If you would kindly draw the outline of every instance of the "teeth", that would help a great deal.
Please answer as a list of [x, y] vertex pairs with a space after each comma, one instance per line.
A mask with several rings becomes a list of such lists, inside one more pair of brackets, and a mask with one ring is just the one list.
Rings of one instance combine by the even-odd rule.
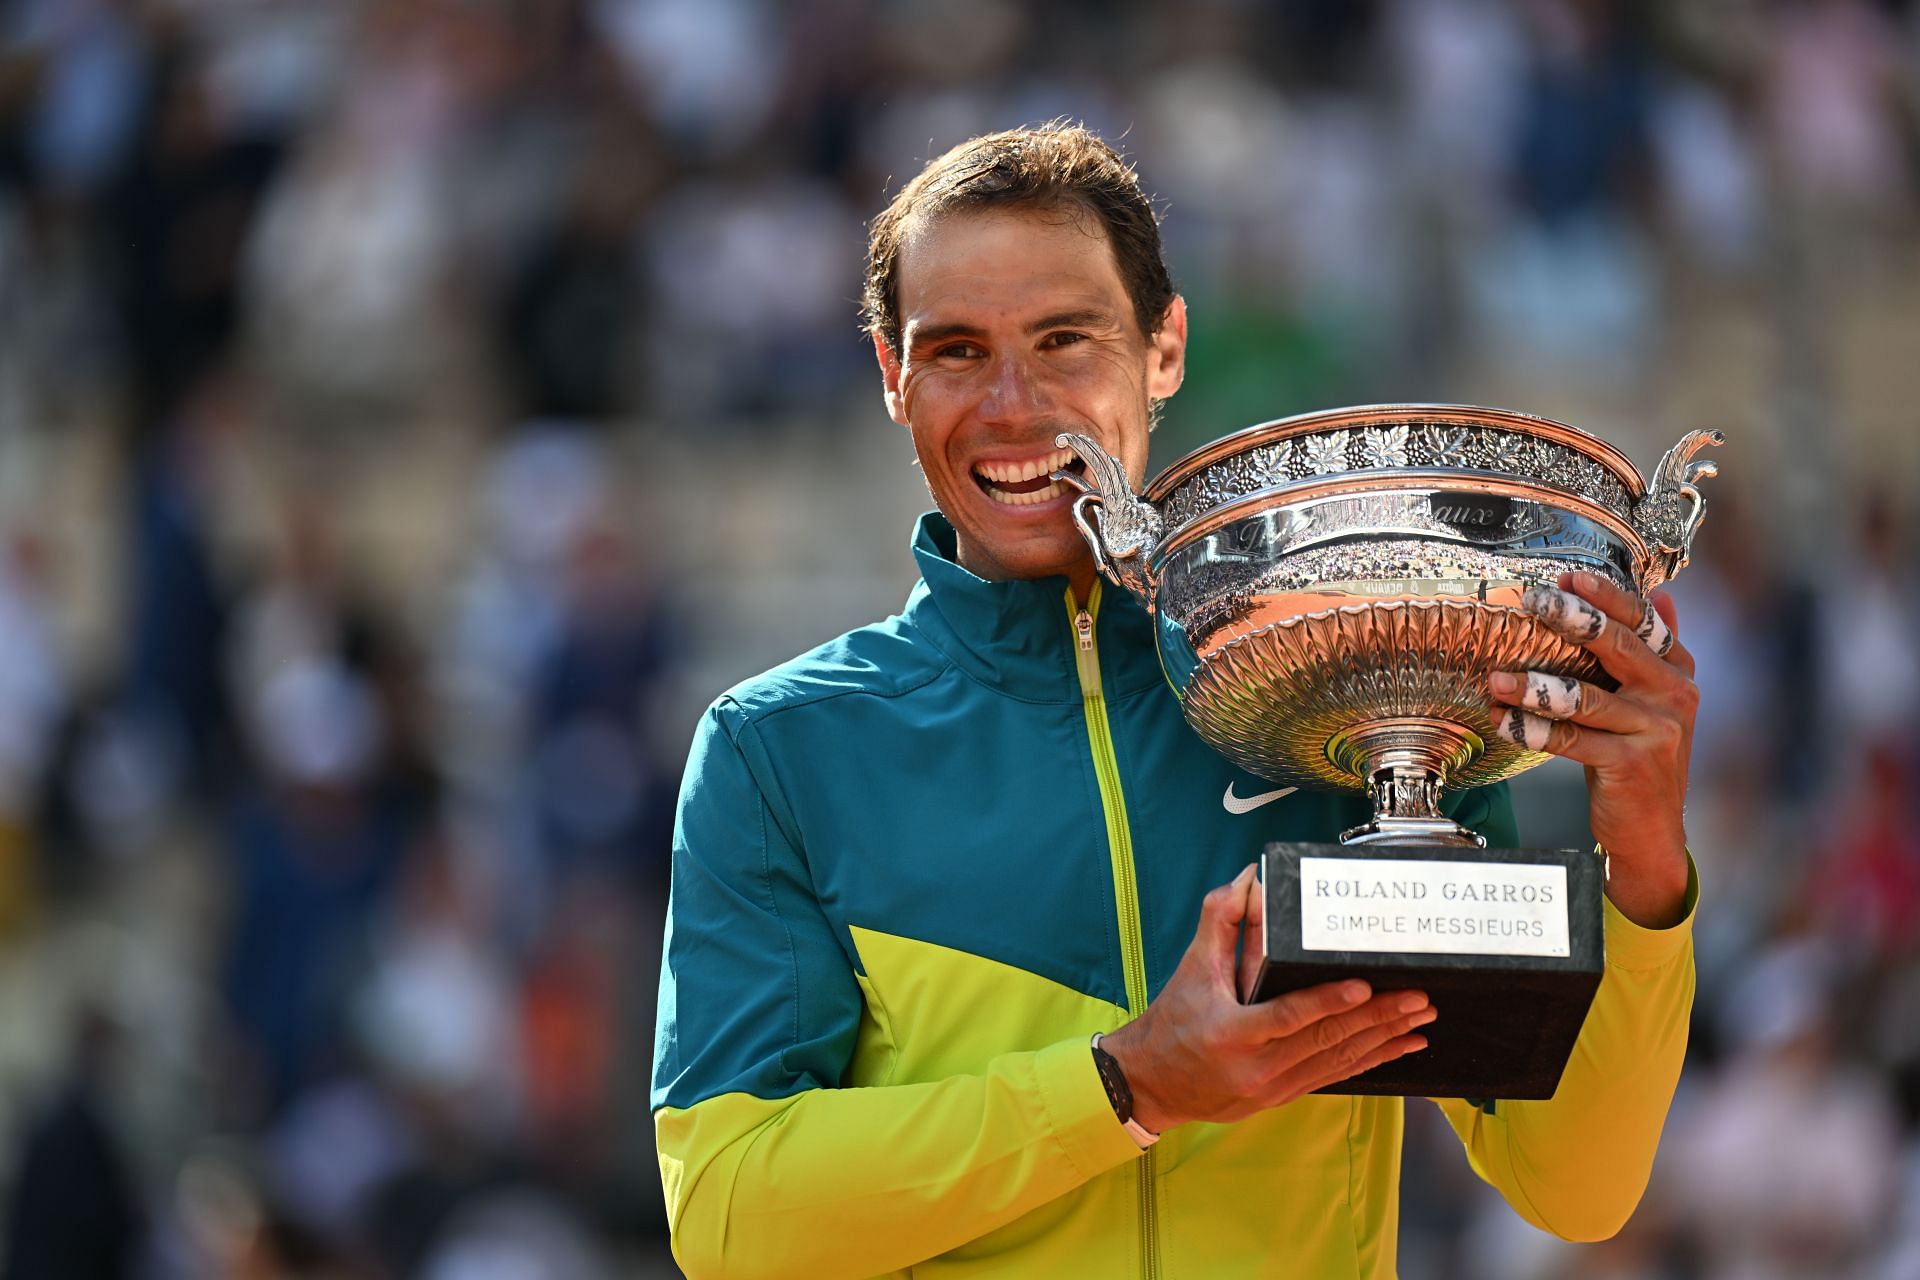
[[1077, 456], [1071, 450], [1062, 449], [1043, 457], [1022, 462], [984, 462], [976, 464], [977, 473], [988, 481], [1018, 482], [1049, 474], [1070, 464]]
[[1005, 505], [1018, 506], [1039, 504], [1060, 496], [1068, 491], [1068, 486], [1062, 482], [1056, 481], [1042, 489], [1026, 493], [1010, 493], [989, 485], [986, 490], [994, 500]]

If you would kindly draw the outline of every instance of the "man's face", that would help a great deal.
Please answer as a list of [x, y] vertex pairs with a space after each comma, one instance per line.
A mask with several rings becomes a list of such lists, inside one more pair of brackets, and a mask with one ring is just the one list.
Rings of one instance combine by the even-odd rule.
[[897, 354], [876, 338], [889, 414], [909, 429], [931, 494], [957, 531], [959, 562], [989, 581], [1067, 574], [1083, 592], [1092, 579], [1092, 555], [1069, 517], [1074, 490], [1045, 478], [1073, 457], [1052, 443], [1061, 431], [1089, 435], [1122, 462], [1137, 488], [1145, 476], [1150, 401], [1171, 395], [1180, 383], [1185, 341], [1184, 305], [1176, 298], [1155, 336], [1141, 333], [1104, 230], [1091, 215], [1053, 208], [955, 214], [911, 231], [902, 248], [897, 279], [902, 351]]

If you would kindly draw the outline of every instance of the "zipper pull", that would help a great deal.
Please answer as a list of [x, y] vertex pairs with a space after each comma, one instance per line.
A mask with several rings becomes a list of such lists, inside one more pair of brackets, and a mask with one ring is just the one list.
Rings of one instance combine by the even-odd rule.
[[1083, 652], [1091, 652], [1094, 648], [1094, 622], [1089, 610], [1081, 609], [1076, 616], [1074, 625], [1078, 640], [1078, 647]]

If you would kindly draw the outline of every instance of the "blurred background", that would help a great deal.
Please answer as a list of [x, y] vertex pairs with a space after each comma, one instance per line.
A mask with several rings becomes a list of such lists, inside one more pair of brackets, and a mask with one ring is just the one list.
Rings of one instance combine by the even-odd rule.
[[[1207, 0], [1171, 5], [973, 0], [16, 0], [0, 9], [0, 1272], [11, 1277], [532, 1280], [671, 1274], [645, 1098], [672, 797], [698, 710], [732, 681], [898, 606], [912, 580], [908, 527], [926, 500], [904, 433], [887, 422], [856, 311], [866, 221], [925, 160], [973, 132], [1068, 115], [1121, 142], [1156, 197], [1193, 324], [1189, 377], [1156, 440], [1157, 462], [1249, 422], [1345, 403], [1417, 398], [1497, 404], [1573, 421], [1622, 445], [1645, 470], [1687, 428], [1726, 430], [1706, 528], [1675, 594], [1704, 687], [1689, 824], [1705, 887], [1693, 1051], [1648, 1200], [1618, 1241], [1574, 1250], [1532, 1233], [1477, 1186], [1432, 1107], [1411, 1107], [1401, 1274], [1441, 1277], [1920, 1277], [1920, 608], [1913, 567], [1920, 474], [1920, 5], [1890, 0]], [[1541, 845], [1583, 839], [1579, 772], [1547, 767], [1516, 784], [1526, 833]]]

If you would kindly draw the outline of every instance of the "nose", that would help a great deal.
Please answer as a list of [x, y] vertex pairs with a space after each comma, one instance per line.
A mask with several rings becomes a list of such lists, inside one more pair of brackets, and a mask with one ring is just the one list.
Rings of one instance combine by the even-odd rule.
[[991, 422], [1019, 423], [1046, 415], [1051, 411], [1052, 397], [1049, 373], [1042, 362], [1027, 353], [1002, 353], [995, 357], [980, 408], [982, 419]]

